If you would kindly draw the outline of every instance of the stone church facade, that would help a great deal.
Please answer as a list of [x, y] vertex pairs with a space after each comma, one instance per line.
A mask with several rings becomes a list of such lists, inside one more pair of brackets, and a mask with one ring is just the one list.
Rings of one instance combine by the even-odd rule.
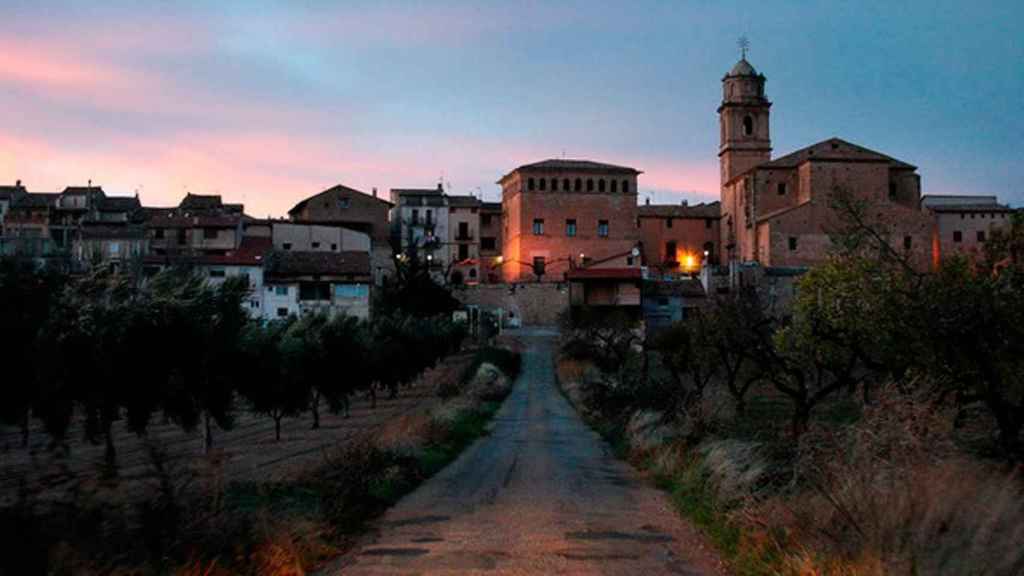
[[765, 77], [742, 58], [723, 79], [723, 100], [718, 110], [720, 121], [721, 219], [721, 258], [728, 261], [755, 262], [774, 267], [803, 267], [820, 263], [826, 258], [831, 244], [829, 236], [845, 227], [844, 211], [838, 208], [838, 201], [863, 206], [865, 218], [887, 233], [890, 245], [907, 256], [917, 269], [926, 269], [931, 265], [933, 218], [920, 211], [920, 179], [915, 166], [837, 138], [820, 142], [773, 160], [769, 124], [771, 102], [765, 96]]

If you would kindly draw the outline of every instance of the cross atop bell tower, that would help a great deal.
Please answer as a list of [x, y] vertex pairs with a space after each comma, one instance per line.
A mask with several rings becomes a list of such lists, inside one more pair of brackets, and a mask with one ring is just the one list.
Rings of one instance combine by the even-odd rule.
[[718, 111], [720, 118], [720, 145], [719, 154], [722, 185], [757, 165], [770, 160], [771, 148], [769, 125], [769, 110], [771, 105], [764, 93], [765, 76], [758, 73], [746, 59], [750, 41], [742, 36], [737, 43], [741, 52], [741, 58], [723, 78], [723, 99]]

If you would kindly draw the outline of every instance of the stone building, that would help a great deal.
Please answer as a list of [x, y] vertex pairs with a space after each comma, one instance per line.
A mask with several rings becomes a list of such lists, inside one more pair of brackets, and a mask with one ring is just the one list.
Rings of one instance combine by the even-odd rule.
[[583, 160], [552, 159], [518, 167], [501, 178], [503, 218], [501, 272], [505, 282], [538, 281], [562, 281], [570, 269], [594, 266], [604, 268], [639, 267], [639, 259], [633, 252], [639, 240], [637, 226], [637, 177], [640, 173], [637, 169]]
[[447, 239], [448, 253], [447, 257], [452, 266], [450, 277], [458, 279], [457, 283], [476, 284], [480, 283], [480, 212], [481, 202], [478, 198], [471, 196], [450, 195], [446, 196], [448, 206], [448, 235]]
[[479, 247], [481, 266], [481, 282], [488, 283], [497, 283], [501, 281], [500, 263], [502, 251], [502, 206], [500, 202], [482, 202], [480, 208], [480, 238]]
[[844, 224], [841, 211], [836, 208], [839, 200], [866, 206], [875, 224], [885, 231], [893, 247], [904, 252], [919, 268], [926, 269], [931, 263], [932, 219], [920, 211], [920, 178], [914, 166], [837, 138], [826, 140], [773, 160], [769, 126], [771, 102], [765, 96], [765, 77], [742, 58], [723, 79], [723, 100], [718, 110], [720, 120], [721, 220], [721, 256], [731, 261], [758, 262], [765, 266], [808, 266], [821, 262], [830, 249], [830, 235], [840, 230]]
[[336, 225], [368, 234], [376, 245], [387, 245], [390, 238], [390, 231], [388, 225], [388, 214], [392, 206], [390, 202], [377, 197], [376, 188], [371, 195], [355, 189], [339, 184], [299, 202], [287, 214], [292, 221], [302, 223], [313, 223], [323, 225]]
[[992, 229], [1008, 223], [1014, 210], [1005, 205], [999, 204], [996, 196], [942, 195], [924, 195], [921, 200], [921, 207], [924, 212], [931, 214], [935, 222], [933, 245], [934, 258], [937, 262], [944, 258], [957, 254], [972, 257], [983, 255], [984, 245], [990, 235]]
[[392, 244], [406, 255], [415, 251], [419, 257], [428, 262], [437, 277], [442, 280], [448, 269], [450, 261], [447, 243], [449, 235], [448, 226], [448, 203], [442, 185], [438, 184], [436, 188], [413, 188], [391, 189], [391, 197], [393, 205], [391, 217]]
[[653, 205], [648, 202], [638, 208], [638, 224], [644, 264], [651, 275], [666, 277], [695, 274], [705, 262], [713, 265], [718, 263], [720, 237], [720, 202], [704, 203], [691, 206], [684, 202], [678, 205]]

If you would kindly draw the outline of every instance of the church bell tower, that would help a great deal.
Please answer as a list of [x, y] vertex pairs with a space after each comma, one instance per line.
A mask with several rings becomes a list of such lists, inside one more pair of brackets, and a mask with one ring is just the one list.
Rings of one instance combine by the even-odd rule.
[[744, 45], [743, 56], [722, 80], [723, 86], [723, 99], [718, 111], [720, 119], [720, 144], [719, 155], [722, 186], [738, 175], [770, 159], [771, 151], [769, 124], [769, 110], [771, 105], [764, 93], [765, 76], [758, 73], [746, 59], [746, 50]]

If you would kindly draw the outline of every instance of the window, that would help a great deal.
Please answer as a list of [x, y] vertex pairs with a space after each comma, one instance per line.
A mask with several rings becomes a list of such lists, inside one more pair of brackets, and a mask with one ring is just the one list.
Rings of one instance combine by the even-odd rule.
[[159, 239], [163, 239], [164, 238], [165, 230], [161, 228], [157, 228], [155, 231], [155, 238]]
[[430, 226], [433, 222], [433, 211], [427, 208], [426, 212], [426, 216], [425, 221], [426, 225]]
[[633, 266], [634, 264], [634, 258], [631, 254], [630, 256], [627, 256], [626, 261], [628, 266]]
[[628, 180], [624, 180], [622, 183], [622, 192], [625, 193], [629, 193], [630, 188]]
[[673, 262], [677, 261], [676, 254], [677, 246], [675, 241], [670, 241], [665, 243], [665, 262]]
[[578, 178], [575, 181], [574, 190], [577, 191], [581, 191], [582, 189], [582, 179]]
[[337, 251], [337, 245], [336, 243], [332, 243], [331, 246], [331, 251]]
[[986, 240], [986, 236], [985, 231], [981, 230], [980, 230], [978, 231], [977, 232], [977, 241], [980, 242], [985, 242]]
[[912, 247], [912, 236], [905, 236], [904, 238], [903, 245], [905, 250], [910, 250]]
[[793, 251], [797, 250], [797, 237], [791, 235], [788, 239], [788, 247], [790, 251]]
[[187, 231], [184, 229], [179, 229], [177, 235], [177, 240], [179, 245], [183, 245], [187, 243]]
[[313, 249], [318, 249], [320, 246], [320, 242], [312, 242], [311, 246], [312, 246]]
[[958, 243], [962, 242], [962, 232], [958, 230], [957, 230], [953, 232], [953, 242]]
[[411, 219], [413, 225], [417, 225], [419, 222], [419, 210], [417, 209], [413, 209], [412, 211], [412, 215]]
[[746, 115], [743, 120], [743, 134], [746, 136], [752, 136], [754, 129], [754, 123], [753, 119], [750, 115]]
[[610, 192], [613, 193], [617, 193], [618, 191], [618, 181], [614, 180], [611, 180], [610, 185]]
[[599, 220], [598, 225], [598, 237], [608, 237], [609, 233], [609, 222], [606, 220]]
[[598, 191], [604, 193], [606, 188], [605, 181], [603, 178], [598, 180]]
[[469, 273], [469, 277], [473, 279], [477, 278], [477, 272], [476, 268], [470, 268]]
[[216, 239], [218, 236], [218, 230], [211, 228], [204, 228], [204, 239]]
[[302, 282], [299, 286], [299, 301], [326, 301], [330, 300], [330, 285], [325, 282]]
[[558, 189], [558, 179], [556, 178], [552, 178], [551, 183], [551, 190], [553, 191], [557, 191]]
[[571, 237], [576, 237], [576, 232], [577, 224], [575, 219], [566, 219], [566, 236]]
[[111, 242], [109, 245], [109, 251], [111, 255], [118, 255], [120, 252], [120, 244], [117, 242]]
[[461, 261], [467, 260], [469, 257], [469, 244], [458, 244], [458, 260]]
[[245, 285], [250, 286], [251, 284], [250, 276], [248, 272], [243, 272], [239, 274], [238, 273], [238, 277], [244, 281]]
[[539, 190], [543, 191], [546, 190], [546, 180], [545, 178], [541, 178], [540, 180], [539, 178]]
[[482, 214], [481, 217], [481, 225], [484, 226], [490, 226], [492, 223], [492, 215], [490, 214]]
[[897, 186], [895, 182], [889, 182], [889, 190], [888, 194], [889, 200], [896, 200], [897, 196]]
[[787, 187], [785, 182], [779, 182], [777, 186], [777, 192], [779, 196], [783, 196], [785, 195], [787, 190], [786, 189]]
[[586, 186], [586, 190], [591, 193], [594, 189], [594, 183], [593, 179], [587, 179]]
[[282, 249], [286, 251], [287, 251], [291, 250], [292, 246], [292, 243], [288, 242], [286, 242], [282, 244]]
[[544, 219], [533, 219], [533, 235], [544, 235]]
[[481, 250], [490, 250], [492, 251], [496, 249], [496, 239], [492, 237], [481, 238]]
[[469, 230], [468, 226], [468, 222], [458, 222], [458, 229], [457, 240], [469, 240], [470, 238]]
[[535, 183], [534, 178], [529, 178], [528, 181], [527, 187], [529, 191], [533, 191], [535, 188]]
[[275, 295], [282, 296], [287, 296], [289, 292], [288, 286], [278, 285], [274, 287]]
[[713, 224], [713, 219], [709, 218], [705, 219], [705, 228], [707, 229], [711, 229]]
[[288, 309], [286, 308], [277, 308], [277, 315], [279, 318], [283, 318], [288, 316]]
[[563, 181], [562, 186], [562, 190], [567, 191], [571, 190], [570, 189], [570, 180], [566, 177]]
[[349, 207], [350, 205], [350, 199], [348, 198], [341, 198], [339, 201], [339, 206], [341, 209], [345, 209]]
[[672, 228], [673, 226], [673, 218], [668, 218], [666, 221], [666, 228]]
[[363, 284], [334, 284], [334, 294], [335, 298], [360, 299], [368, 298], [369, 292], [368, 286]]
[[259, 307], [259, 303], [258, 300], [250, 300], [249, 302], [250, 308], [252, 308], [254, 309]]
[[209, 272], [209, 277], [214, 278], [225, 278], [226, 274], [224, 269], [210, 269]]

